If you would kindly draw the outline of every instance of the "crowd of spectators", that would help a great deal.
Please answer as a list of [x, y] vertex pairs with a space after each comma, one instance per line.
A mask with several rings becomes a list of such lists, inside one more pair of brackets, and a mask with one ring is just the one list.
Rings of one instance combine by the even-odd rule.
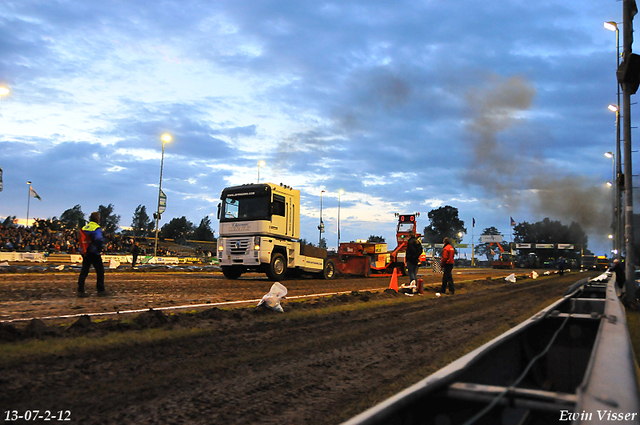
[[[15, 226], [8, 227], [0, 225], [0, 251], [23, 252], [42, 252], [52, 254], [58, 253], [65, 254], [79, 254], [78, 239], [78, 230], [74, 229], [53, 230], [46, 228]], [[103, 254], [126, 254], [130, 252], [134, 239], [130, 236], [126, 236], [118, 234], [104, 234]], [[144, 239], [139, 245], [141, 255], [153, 254], [155, 246], [150, 242]], [[165, 256], [175, 255], [176, 253], [158, 245], [158, 255]]]

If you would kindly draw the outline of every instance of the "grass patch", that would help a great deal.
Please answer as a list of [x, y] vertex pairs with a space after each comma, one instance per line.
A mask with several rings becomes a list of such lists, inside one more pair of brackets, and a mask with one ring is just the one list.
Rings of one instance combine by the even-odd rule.
[[171, 330], [153, 328], [140, 331], [132, 331], [124, 333], [113, 332], [105, 336], [97, 337], [53, 338], [31, 340], [12, 343], [0, 344], [0, 366], [4, 367], [18, 362], [29, 361], [49, 355], [66, 356], [77, 354], [84, 352], [132, 344], [146, 344], [169, 339], [175, 339], [194, 336], [204, 333], [206, 329], [195, 328]]

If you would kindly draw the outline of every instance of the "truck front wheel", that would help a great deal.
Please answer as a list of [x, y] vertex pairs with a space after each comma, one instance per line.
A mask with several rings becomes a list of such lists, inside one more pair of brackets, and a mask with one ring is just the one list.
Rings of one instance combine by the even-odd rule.
[[285, 257], [279, 253], [274, 253], [272, 256], [271, 261], [268, 268], [266, 273], [270, 280], [278, 280], [283, 279], [287, 271], [287, 265]]
[[336, 275], [336, 265], [333, 259], [327, 259], [324, 264], [324, 267], [322, 272], [320, 273], [322, 278], [325, 279], [329, 280], [330, 279], [334, 279]]
[[228, 279], [236, 279], [240, 277], [244, 271], [244, 268], [239, 266], [222, 266], [222, 271], [224, 276]]

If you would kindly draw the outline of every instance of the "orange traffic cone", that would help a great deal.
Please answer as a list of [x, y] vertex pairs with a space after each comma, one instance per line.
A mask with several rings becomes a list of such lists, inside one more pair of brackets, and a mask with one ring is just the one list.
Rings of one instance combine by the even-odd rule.
[[398, 269], [394, 268], [389, 287], [389, 289], [392, 289], [398, 292], [397, 270]]

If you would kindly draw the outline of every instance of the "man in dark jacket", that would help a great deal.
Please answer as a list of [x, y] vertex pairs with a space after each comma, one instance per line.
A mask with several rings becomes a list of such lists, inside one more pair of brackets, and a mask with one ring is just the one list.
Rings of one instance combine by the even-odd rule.
[[417, 272], [418, 268], [419, 258], [423, 251], [422, 246], [419, 241], [416, 237], [415, 232], [410, 232], [410, 237], [407, 243], [406, 256], [406, 261], [410, 282], [417, 284]]
[[609, 268], [609, 271], [615, 273], [616, 277], [616, 283], [619, 288], [623, 288], [625, 284], [626, 280], [625, 265], [618, 259], [614, 259], [613, 266]]
[[85, 281], [91, 266], [96, 270], [97, 278], [97, 291], [99, 296], [105, 295], [104, 278], [104, 267], [101, 255], [103, 244], [103, 235], [99, 224], [100, 218], [99, 212], [92, 212], [90, 215], [90, 222], [81, 229], [80, 234], [80, 239], [81, 251], [83, 259], [82, 267], [78, 282], [78, 297], [86, 297], [85, 288]]
[[132, 257], [132, 268], [136, 269], [136, 265], [139, 254], [140, 251], [139, 246], [137, 241], [134, 241], [131, 249]]

